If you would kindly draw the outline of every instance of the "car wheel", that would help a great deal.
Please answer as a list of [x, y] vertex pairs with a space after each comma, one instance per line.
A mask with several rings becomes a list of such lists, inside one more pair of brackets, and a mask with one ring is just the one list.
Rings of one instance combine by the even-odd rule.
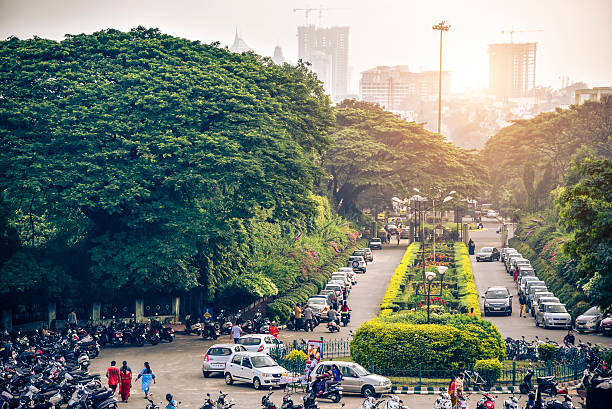
[[369, 385], [367, 385], [362, 388], [361, 393], [364, 398], [367, 398], [375, 395], [375, 391], [373, 387]]
[[261, 382], [258, 377], [255, 377], [253, 380], [253, 385], [254, 389], [259, 390], [261, 389]]
[[210, 376], [210, 372], [208, 371], [203, 371], [203, 374], [204, 378], [208, 378]]
[[539, 323], [536, 319], [535, 323], [536, 327], [539, 327]]
[[230, 373], [226, 373], [225, 376], [225, 383], [228, 385], [232, 385], [234, 381]]
[[341, 399], [341, 397], [339, 393], [335, 393], [329, 397], [333, 403], [338, 403]]

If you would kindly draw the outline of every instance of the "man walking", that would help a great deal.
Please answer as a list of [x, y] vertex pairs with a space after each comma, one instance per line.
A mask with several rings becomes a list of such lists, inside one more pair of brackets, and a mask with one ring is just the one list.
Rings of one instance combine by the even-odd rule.
[[305, 322], [305, 328], [308, 332], [308, 330], [313, 331], [313, 311], [309, 305], [307, 304], [303, 311], [304, 318]]
[[295, 305], [294, 309], [295, 327], [296, 331], [302, 328], [302, 311], [299, 305]]
[[111, 390], [115, 393], [117, 386], [119, 382], [119, 375], [120, 371], [118, 367], [116, 367], [116, 361], [111, 361], [111, 365], [107, 370], [106, 376], [108, 379], [108, 385]]
[[519, 296], [519, 297], [520, 310], [519, 317], [523, 317], [523, 315], [525, 312], [526, 297], [525, 296], [522, 292]]
[[68, 315], [67, 319], [68, 327], [72, 329], [76, 329], [77, 327], [77, 318], [76, 314], [74, 310], [71, 310], [71, 311]]
[[239, 325], [237, 324], [239, 323], [235, 323], [231, 330], [232, 335], [234, 340], [234, 343], [237, 344], [238, 342], [238, 340], [243, 332], [243, 331]]

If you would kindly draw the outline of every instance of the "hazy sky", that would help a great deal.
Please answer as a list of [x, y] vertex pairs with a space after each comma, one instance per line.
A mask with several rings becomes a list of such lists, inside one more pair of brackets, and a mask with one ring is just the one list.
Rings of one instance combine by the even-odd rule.
[[[501, 30], [539, 29], [543, 32], [514, 33], [514, 42], [534, 41], [538, 42], [536, 84], [560, 88], [562, 76], [569, 76], [570, 81], [583, 80], [591, 86], [612, 86], [612, 0], [315, 0], [165, 0], [0, 0], [0, 39], [13, 35], [22, 38], [37, 36], [59, 40], [66, 34], [88, 33], [107, 28], [127, 30], [136, 26], [157, 27], [166, 33], [204, 42], [218, 41], [226, 46], [232, 43], [236, 26], [249, 46], [261, 55], [272, 55], [275, 46], [280, 44], [286, 57], [294, 63], [297, 59], [296, 26], [305, 22], [304, 12], [293, 12], [293, 8], [320, 7], [337, 8], [342, 10], [323, 11], [322, 26], [350, 25], [350, 64], [352, 68], [351, 89], [357, 91], [360, 72], [378, 65], [407, 65], [414, 71], [438, 68], [439, 32], [432, 31], [431, 26], [443, 19], [452, 26], [444, 42], [444, 68], [453, 71], [452, 88], [456, 91], [488, 85], [488, 43], [509, 41], [509, 36], [500, 34]], [[319, 24], [318, 11], [310, 14], [311, 23]]]

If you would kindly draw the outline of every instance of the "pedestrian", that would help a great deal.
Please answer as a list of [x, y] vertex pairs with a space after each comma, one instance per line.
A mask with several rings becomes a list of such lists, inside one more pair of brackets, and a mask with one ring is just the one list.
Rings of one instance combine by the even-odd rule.
[[276, 338], [278, 337], [279, 329], [275, 321], [272, 321], [269, 327], [269, 333]]
[[116, 367], [116, 361], [112, 360], [110, 364], [110, 367], [107, 369], [106, 376], [108, 379], [108, 384], [109, 388], [113, 391], [113, 395], [114, 394], [118, 385], [119, 381], [119, 375], [120, 371], [118, 367]]
[[237, 344], [238, 342], [238, 340], [243, 332], [243, 331], [239, 324], [237, 323], [235, 323], [231, 330], [232, 335], [234, 340], [234, 343]]
[[472, 317], [473, 315], [475, 318], [476, 314], [474, 311], [474, 309], [472, 306], [470, 309], [470, 313], [469, 311], [468, 316]]
[[76, 329], [78, 321], [77, 320], [77, 316], [74, 310], [75, 309], [72, 309], [67, 318], [68, 327], [72, 329]]
[[519, 317], [523, 317], [525, 310], [526, 299], [524, 294], [522, 293], [520, 294], [519, 295], [519, 300], [520, 310]]
[[450, 383], [449, 382], [448, 392], [450, 396], [451, 400], [452, 408], [455, 408], [457, 401], [456, 385], [455, 376], [451, 376]]
[[387, 235], [387, 243], [390, 244], [391, 236], [388, 232]]
[[302, 310], [300, 306], [296, 305], [294, 308], [294, 326], [296, 331], [302, 328]]
[[572, 330], [569, 330], [567, 334], [564, 338], [563, 340], [565, 345], [568, 346], [571, 344], [573, 347], [575, 343], [575, 337]]
[[313, 329], [313, 311], [311, 307], [307, 304], [303, 311], [304, 318], [305, 322], [305, 327], [308, 332], [309, 329], [312, 333]]
[[517, 282], [519, 270], [517, 266], [514, 270], [513, 275], [514, 280], [515, 284]]
[[396, 235], [397, 241], [397, 246], [399, 246], [400, 242], [400, 235], [398, 234]]
[[463, 396], [464, 388], [464, 383], [463, 385], [464, 377], [464, 373], [460, 372], [455, 381], [455, 383], [456, 393], [458, 397], [462, 397]]
[[149, 362], [144, 362], [144, 368], [140, 372], [136, 380], [142, 378], [141, 384], [142, 382], [141, 388], [145, 395], [145, 399], [148, 398], [151, 382], [156, 383], [155, 375], [151, 369]]
[[131, 368], [128, 367], [126, 361], [123, 361], [119, 376], [120, 380], [120, 387], [119, 391], [121, 396], [122, 401], [125, 403], [128, 401], [132, 384], [132, 375]]

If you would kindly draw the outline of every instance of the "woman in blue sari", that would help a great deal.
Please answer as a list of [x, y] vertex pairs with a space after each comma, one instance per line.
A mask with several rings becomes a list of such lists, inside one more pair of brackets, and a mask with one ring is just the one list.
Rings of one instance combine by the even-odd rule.
[[155, 383], [155, 375], [152, 371], [148, 362], [145, 362], [144, 365], [146, 367], [141, 370], [136, 380], [142, 378], [142, 389], [145, 394], [145, 399], [148, 398], [150, 386], [151, 382]]

